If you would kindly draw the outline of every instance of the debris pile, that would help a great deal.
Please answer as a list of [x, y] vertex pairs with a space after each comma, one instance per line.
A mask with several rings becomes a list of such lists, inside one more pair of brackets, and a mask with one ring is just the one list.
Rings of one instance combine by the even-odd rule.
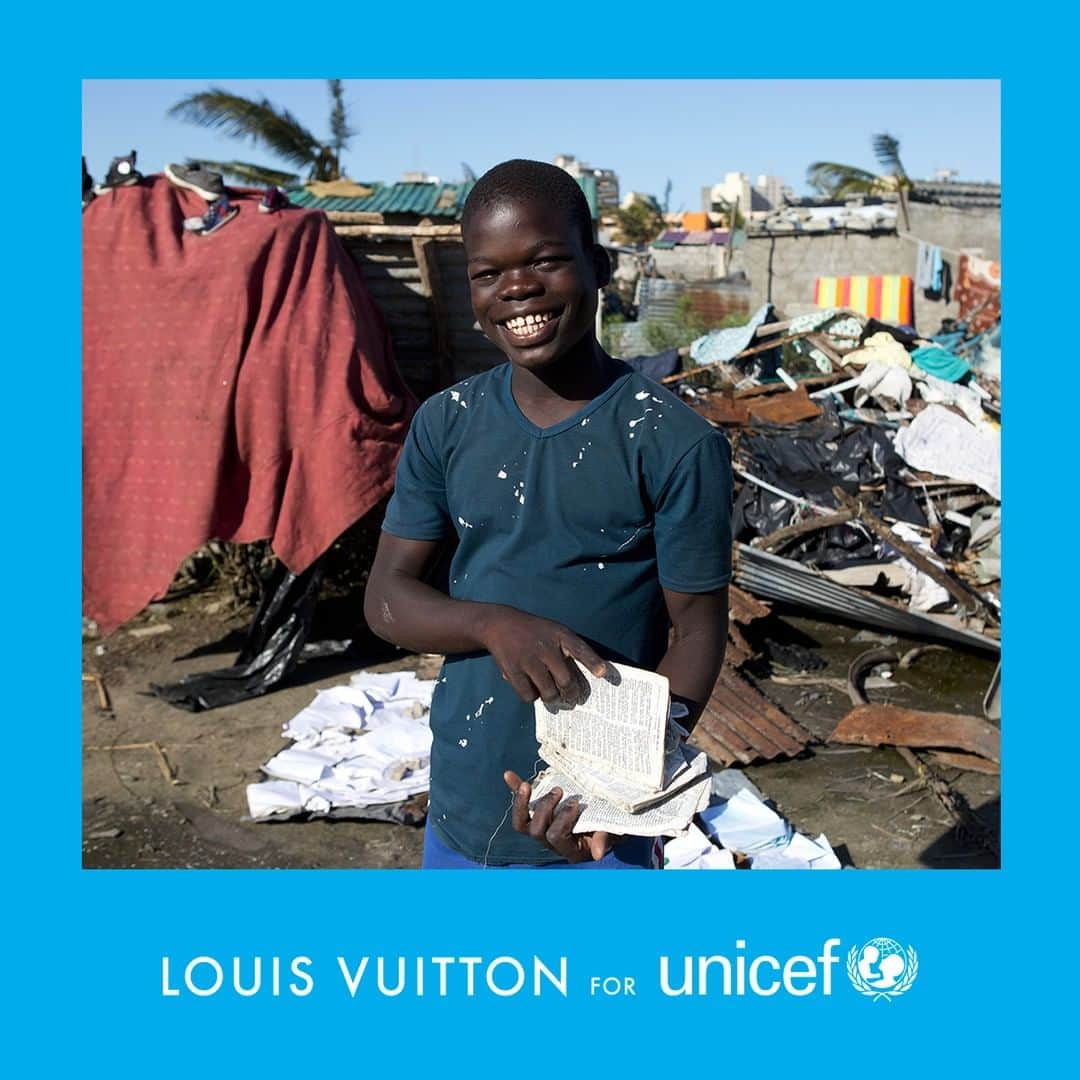
[[951, 321], [930, 338], [844, 309], [826, 309], [782, 322], [767, 304], [743, 327], [712, 332], [692, 344], [689, 355], [700, 364], [668, 378], [701, 414], [730, 434], [738, 489], [733, 524], [738, 583], [759, 597], [791, 602], [874, 626], [998, 652], [1000, 635], [1000, 383], [993, 373], [1000, 359], [999, 323], [970, 334], [967, 323]]

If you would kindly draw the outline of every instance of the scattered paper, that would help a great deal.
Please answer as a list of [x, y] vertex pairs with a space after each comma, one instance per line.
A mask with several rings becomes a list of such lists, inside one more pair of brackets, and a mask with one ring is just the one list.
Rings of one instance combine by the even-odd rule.
[[317, 692], [314, 702], [283, 726], [283, 735], [294, 742], [273, 757], [262, 767], [270, 780], [247, 787], [249, 811], [254, 820], [292, 816], [303, 813], [319, 816], [334, 810], [401, 802], [428, 790], [431, 738], [428, 715], [435, 682], [417, 679], [413, 671], [385, 674], [361, 672], [352, 677], [349, 684]]

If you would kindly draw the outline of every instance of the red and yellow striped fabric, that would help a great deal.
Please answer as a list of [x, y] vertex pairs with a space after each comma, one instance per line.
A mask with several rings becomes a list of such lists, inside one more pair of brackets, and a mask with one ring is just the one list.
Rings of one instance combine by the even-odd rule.
[[824, 308], [849, 308], [862, 314], [897, 325], [912, 325], [913, 313], [913, 278], [905, 275], [853, 275], [841, 277], [820, 277], [815, 280], [814, 293], [814, 305]]

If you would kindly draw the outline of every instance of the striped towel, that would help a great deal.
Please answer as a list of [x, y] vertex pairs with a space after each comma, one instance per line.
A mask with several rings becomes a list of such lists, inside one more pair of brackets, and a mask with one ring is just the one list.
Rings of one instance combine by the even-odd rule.
[[836, 307], [849, 308], [862, 314], [896, 325], [913, 325], [913, 278], [905, 275], [854, 275], [841, 277], [819, 277], [814, 282], [814, 304], [818, 307]]

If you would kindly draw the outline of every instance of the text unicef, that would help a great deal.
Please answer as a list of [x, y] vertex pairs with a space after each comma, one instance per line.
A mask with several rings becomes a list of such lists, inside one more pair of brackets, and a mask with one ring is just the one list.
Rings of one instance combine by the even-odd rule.
[[[608, 969], [571, 981], [568, 956], [544, 959], [538, 956], [336, 956], [331, 964], [317, 965], [311, 957], [218, 957], [202, 955], [189, 958], [161, 957], [161, 996], [207, 998], [223, 995], [239, 997], [308, 997], [327, 980], [333, 989], [355, 999], [370, 995], [387, 998], [442, 997], [584, 996], [597, 998], [636, 997], [645, 982], [636, 975]], [[783, 958], [768, 954], [747, 954], [745, 940], [737, 940], [731, 954], [660, 956], [655, 970], [655, 988], [668, 997], [692, 996], [770, 997], [780, 994], [796, 997], [833, 994], [833, 972], [838, 962], [839, 937], [825, 940], [818, 955], [800, 954]]]

